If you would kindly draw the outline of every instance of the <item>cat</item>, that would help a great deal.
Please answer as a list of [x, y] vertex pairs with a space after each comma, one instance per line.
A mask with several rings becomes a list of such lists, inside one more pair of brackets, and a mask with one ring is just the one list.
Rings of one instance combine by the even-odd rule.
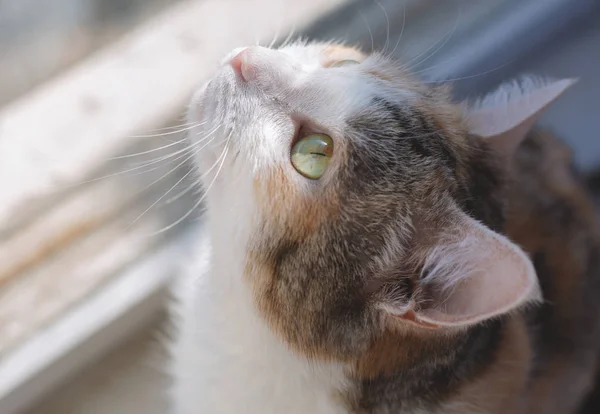
[[189, 118], [196, 126], [189, 137], [206, 195], [205, 232], [198, 236], [197, 253], [175, 290], [174, 319], [177, 333], [171, 349], [173, 385], [170, 395], [175, 414], [288, 414], [575, 413], [593, 387], [598, 365], [600, 318], [599, 229], [593, 200], [573, 165], [569, 149], [549, 133], [533, 127], [543, 110], [575, 82], [569, 79], [543, 82], [530, 77], [508, 83], [473, 104], [453, 103], [447, 86], [418, 82], [403, 66], [384, 55], [333, 43], [296, 43], [273, 49], [256, 46], [235, 49], [223, 61], [214, 77], [196, 93], [189, 108]]

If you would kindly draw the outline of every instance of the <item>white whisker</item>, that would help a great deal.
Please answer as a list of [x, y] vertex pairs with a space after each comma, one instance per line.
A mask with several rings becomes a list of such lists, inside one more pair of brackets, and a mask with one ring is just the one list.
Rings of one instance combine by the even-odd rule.
[[[214, 136], [213, 138], [206, 143], [206, 144], [201, 147], [196, 149], [188, 156], [181, 162], [159, 178], [154, 181], [143, 188], [140, 192], [144, 191], [146, 190], [166, 177], [175, 171], [187, 162], [197, 155], [201, 151], [209, 145], [211, 144], [214, 139]], [[180, 159], [185, 156], [184, 154]], [[190, 148], [193, 149], [193, 147]]]
[[374, 51], [374, 39], [373, 34], [366, 18], [362, 12], [360, 11], [358, 11], [359, 14], [365, 23], [371, 39], [371, 53], [375, 52]]
[[166, 126], [161, 128], [157, 128], [145, 131], [149, 133], [154, 132], [166, 131], [180, 128], [195, 124], [193, 123], [195, 122], [184, 122], [184, 123], [173, 125]]
[[[220, 166], [208, 187], [205, 189], [204, 193], [194, 205], [184, 215], [174, 222], [155, 233], [152, 235], [157, 235], [169, 230], [182, 222], [190, 216], [202, 203], [214, 184], [220, 172], [226, 158], [229, 148], [229, 144], [231, 136], [231, 133], [230, 133], [225, 144], [223, 154], [222, 152], [223, 157]], [[210, 170], [203, 174], [203, 178], [204, 177]], [[219, 160], [220, 156], [217, 160]]]
[[421, 83], [426, 84], [431, 84], [447, 82], [451, 82], [469, 79], [485, 75], [501, 69], [504, 67], [514, 63], [515, 60], [511, 60], [492, 69], [472, 75], [462, 77], [452, 78], [435, 81], [425, 81]]
[[272, 40], [268, 45], [267, 48], [271, 49], [276, 42], [279, 38], [281, 29], [281, 25], [279, 24], [278, 24]]
[[135, 157], [147, 154], [165, 149], [174, 146], [183, 142], [187, 140], [187, 137], [183, 137], [183, 138], [165, 145], [159, 147], [144, 151], [136, 153], [123, 155], [110, 158], [109, 159], [109, 160], [113, 160], [129, 158]]
[[[102, 176], [72, 184], [65, 187], [66, 188], [70, 188], [91, 183], [125, 174], [133, 172], [152, 165], [157, 164], [181, 154], [183, 154], [168, 162], [174, 162], [180, 159], [193, 150], [203, 142], [207, 140], [217, 129], [216, 128], [200, 140], [189, 146], [174, 152], [143, 163], [134, 167]], [[141, 171], [141, 173], [146, 173], [160, 168], [160, 166], [152, 169]]]
[[133, 135], [129, 137], [131, 138], [149, 138], [165, 136], [176, 134], [190, 130], [199, 126], [201, 126], [205, 123], [198, 123], [196, 124], [191, 124], [182, 128], [172, 131], [161, 133], [152, 134], [138, 135]]
[[[444, 35], [425, 50], [420, 53], [416, 56], [407, 62], [403, 64], [401, 68], [404, 69], [408, 68], [412, 65], [413, 67], [420, 63], [424, 63], [424, 60], [418, 61], [417, 64], [413, 64], [413, 62], [417, 61], [423, 56], [430, 52], [431, 50], [436, 48], [441, 42], [445, 45], [447, 41], [452, 35], [457, 28], [458, 20], [460, 16], [460, 13], [458, 13], [454, 23], [453, 27], [444, 33]], [[425, 60], [430, 58], [433, 55], [429, 55]], [[438, 49], [433, 53], [437, 53]]]
[[443, 49], [443, 48], [453, 36], [459, 24], [460, 18], [462, 14], [461, 13], [461, 9], [459, 8], [458, 10], [457, 17], [456, 17], [454, 25], [450, 33], [440, 46], [435, 49], [431, 54], [415, 64], [413, 66], [417, 66], [425, 62], [432, 57], [436, 55], [439, 51]]
[[390, 54], [390, 56], [393, 56], [396, 50], [399, 45], [402, 38], [405, 27], [406, 21], [406, 0], [402, 0], [403, 2], [403, 15], [402, 26], [400, 34], [394, 48]]
[[[195, 170], [189, 168], [189, 171], [185, 174], [172, 186], [160, 197], [154, 202], [146, 209], [135, 219], [130, 223], [129, 227], [133, 226], [140, 219], [149, 211], [155, 206], [169, 194], [186, 178]], [[206, 173], [207, 174], [218, 164], [218, 159], [213, 165]], [[196, 150], [188, 159], [184, 160], [184, 162], [191, 158], [197, 154], [199, 150]], [[167, 175], [174, 171], [177, 167], [175, 168], [163, 176], [159, 180], [163, 178]], [[180, 165], [184, 164], [182, 162]]]
[[260, 39], [259, 35], [258, 35], [255, 30], [254, 38], [256, 47], [257, 46], [261, 46], [260, 43]]
[[197, 188], [199, 183], [197, 182], [193, 182], [195, 183], [190, 184], [187, 188], [170, 198], [165, 201], [166, 204], [170, 204], [175, 201], [177, 200], [195, 188]]
[[[155, 148], [145, 151], [132, 154], [128, 154], [120, 156], [113, 157], [108, 160], [114, 160], [121, 159], [130, 158], [150, 153], [158, 151], [182, 143], [189, 138], [185, 136], [180, 139], [172, 142], [163, 146]], [[199, 123], [192, 126], [188, 128], [178, 130], [171, 133], [172, 134], [181, 133], [192, 129], [198, 126], [205, 124], [206, 123]], [[214, 131], [210, 131], [212, 132], [207, 133], [206, 137], [210, 136]], [[164, 135], [168, 135], [166, 134], [158, 134], [157, 136]], [[149, 134], [147, 137], [151, 137]]]
[[[116, 175], [133, 172], [152, 165], [158, 164], [171, 158], [174, 158], [167, 162], [174, 162], [180, 159], [185, 156], [190, 152], [194, 150], [195, 147], [209, 137], [208, 135], [206, 138], [186, 147], [174, 152], [151, 160], [143, 162], [135, 167], [125, 170], [106, 176], [99, 178], [107, 178]], [[155, 168], [142, 171], [140, 172], [143, 173], [153, 171], [161, 166]]]
[[387, 12], [383, 6], [378, 0], [374, 0], [374, 1], [382, 10], [384, 14], [386, 22], [386, 40], [382, 49], [383, 53], [386, 53], [387, 49], [389, 45], [390, 35], [390, 22], [389, 17]]
[[295, 33], [296, 29], [296, 27], [294, 23], [290, 32], [286, 38], [283, 42], [281, 46], [282, 47], [288, 46], [291, 41], [291, 40]]
[[[152, 165], [158, 162], [160, 162], [177, 155], [181, 153], [184, 153], [188, 151], [201, 144], [213, 135], [217, 131], [218, 127], [216, 127], [207, 133], [206, 133], [204, 137], [196, 142], [182, 149], [160, 157], [150, 160], [145, 161], [138, 166], [142, 167]], [[187, 135], [179, 142], [182, 142], [188, 139]]]
[[128, 227], [129, 228], [132, 226], [157, 204], [165, 197], [175, 188], [188, 176], [193, 172], [193, 169], [190, 169], [187, 173], [182, 176], [175, 184], [160, 197], [154, 202], [146, 209], [135, 219], [132, 221]]
[[[184, 157], [193, 150], [194, 146], [192, 145], [187, 145], [186, 147], [174, 152], [151, 160], [145, 161], [136, 165], [136, 167], [125, 170], [119, 172], [124, 173], [133, 172], [143, 168], [148, 167], [152, 165], [159, 164], [164, 161], [168, 163], [174, 162]], [[140, 173], [144, 173], [156, 170], [157, 169], [162, 167], [159, 165], [151, 169], [140, 171]]]
[[[175, 153], [164, 156], [154, 160], [135, 167], [98, 177], [88, 180], [83, 181], [67, 186], [67, 188], [80, 186], [81, 185], [93, 183], [102, 180], [133, 172], [149, 166], [155, 164], [159, 163], [182, 152], [187, 152], [191, 151], [192, 147], [187, 147]], [[156, 170], [161, 167], [157, 167], [152, 169], [141, 171], [141, 173], [145, 173]], [[170, 161], [176, 161], [179, 157], [178, 158]]]

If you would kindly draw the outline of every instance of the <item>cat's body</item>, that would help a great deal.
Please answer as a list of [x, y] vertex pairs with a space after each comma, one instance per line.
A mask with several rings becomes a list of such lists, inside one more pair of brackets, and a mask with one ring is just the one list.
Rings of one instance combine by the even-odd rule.
[[[303, 413], [326, 414], [378, 414], [573, 413], [591, 387], [598, 360], [599, 314], [594, 296], [600, 293], [597, 252], [600, 245], [597, 218], [590, 197], [572, 169], [570, 156], [552, 136], [541, 133], [502, 135], [517, 130], [565, 87], [540, 89], [541, 103], [521, 108], [528, 115], [500, 126], [487, 122], [487, 111], [476, 111], [464, 125], [460, 111], [437, 92], [411, 83], [381, 60], [365, 58], [351, 49], [319, 45], [291, 47], [283, 53], [256, 49], [226, 60], [223, 74], [201, 92], [191, 113], [200, 109], [210, 128], [223, 138], [200, 162], [208, 192], [205, 234], [194, 263], [178, 289], [178, 338], [173, 348], [174, 406], [175, 414]], [[297, 176], [286, 158], [296, 138], [324, 131], [336, 139], [337, 156], [320, 179], [313, 181]], [[329, 60], [356, 59], [363, 85], [353, 82], [353, 72], [327, 72]], [[516, 245], [520, 245], [533, 260], [545, 302], [539, 304], [540, 288], [531, 263]], [[220, 176], [212, 171], [216, 164], [227, 164]], [[229, 139], [238, 133], [238, 142], [229, 147]], [[488, 142], [476, 135], [491, 136]]]
[[599, 366], [598, 353], [600, 340], [600, 235], [597, 209], [584, 178], [572, 167], [571, 152], [567, 147], [548, 132], [534, 132], [521, 146], [516, 157], [515, 181], [510, 190], [507, 234], [532, 256], [546, 303], [527, 312], [528, 331], [533, 343], [534, 357], [528, 395], [532, 407], [526, 412], [539, 413], [573, 413], [594, 385], [595, 376]]

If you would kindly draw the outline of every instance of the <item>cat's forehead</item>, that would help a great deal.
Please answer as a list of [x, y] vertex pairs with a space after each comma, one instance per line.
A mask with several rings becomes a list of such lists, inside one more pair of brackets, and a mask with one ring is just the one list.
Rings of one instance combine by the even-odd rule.
[[[279, 53], [302, 65], [305, 69], [312, 70], [323, 68], [331, 68], [344, 61], [354, 61], [361, 64], [357, 69], [358, 73], [366, 78], [362, 80], [374, 80], [385, 81], [377, 85], [392, 87], [397, 90], [404, 89], [410, 91], [420, 91], [423, 85], [412, 78], [402, 65], [386, 56], [379, 53], [367, 53], [356, 47], [333, 43], [314, 43], [308, 44], [297, 43], [277, 49]], [[377, 86], [376, 82], [367, 82], [372, 86]], [[334, 71], [329, 73], [333, 75]]]
[[308, 44], [296, 43], [276, 49], [257, 47], [236, 48], [228, 57], [229, 61], [236, 55], [243, 52], [246, 74], [252, 78], [246, 85], [234, 84], [234, 99], [254, 99], [261, 108], [259, 112], [270, 118], [277, 110], [276, 106], [265, 106], [260, 101], [265, 99], [270, 100], [270, 105], [274, 102], [287, 113], [312, 122], [332, 132], [339, 132], [353, 118], [365, 111], [373, 108], [375, 101], [388, 100], [410, 106], [418, 105], [423, 93], [422, 85], [414, 80], [401, 66], [389, 58], [378, 53], [367, 54], [357, 48], [343, 45], [326, 43], [314, 43]]

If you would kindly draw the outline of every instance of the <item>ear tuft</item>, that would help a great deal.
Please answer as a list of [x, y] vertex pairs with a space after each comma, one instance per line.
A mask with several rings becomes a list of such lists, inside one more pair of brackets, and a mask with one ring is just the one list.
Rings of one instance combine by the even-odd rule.
[[523, 77], [517, 80], [503, 84], [495, 91], [471, 105], [466, 111], [466, 121], [468, 128], [471, 133], [488, 139], [492, 146], [509, 157], [526, 136], [545, 109], [578, 80], [574, 79], [565, 79], [554, 81], [541, 79], [533, 77]]

